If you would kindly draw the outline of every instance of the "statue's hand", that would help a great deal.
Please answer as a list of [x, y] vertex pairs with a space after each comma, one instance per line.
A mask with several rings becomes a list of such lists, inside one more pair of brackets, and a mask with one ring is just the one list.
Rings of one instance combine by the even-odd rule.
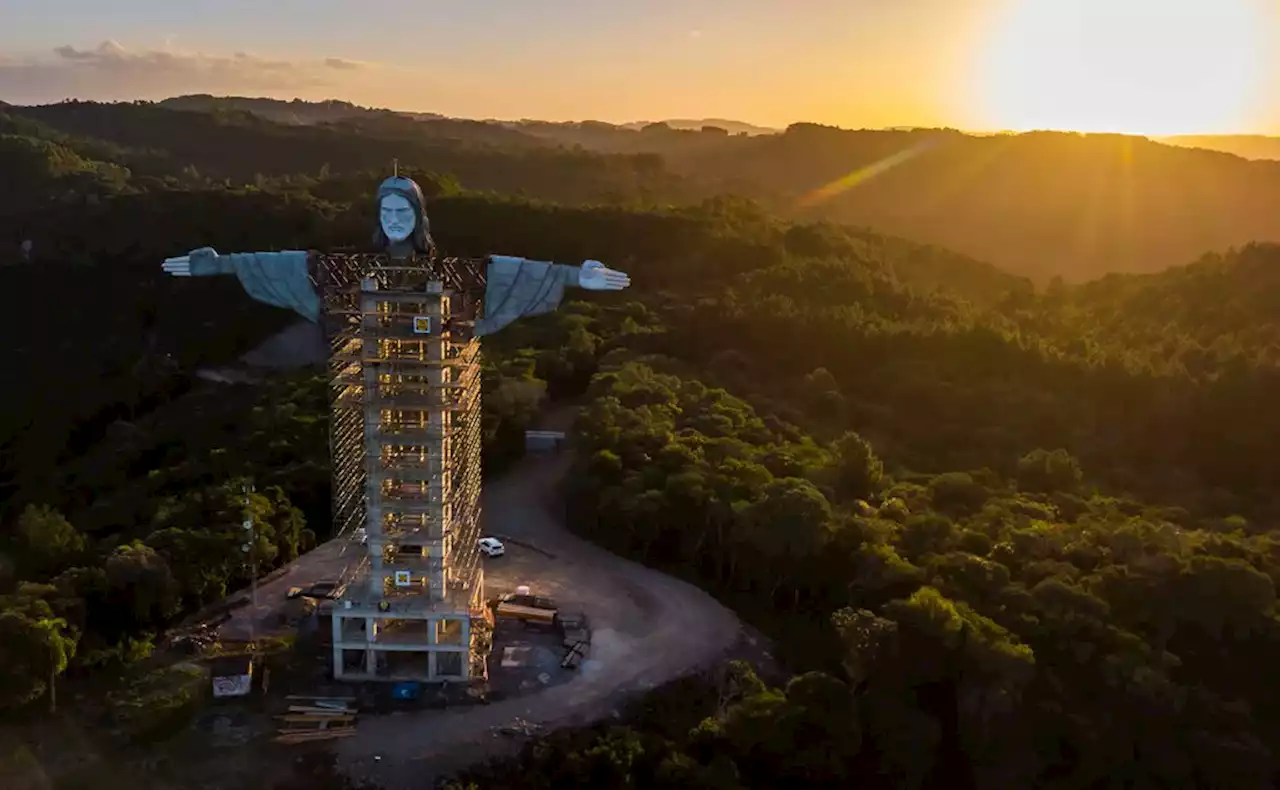
[[179, 256], [177, 257], [166, 258], [162, 265], [163, 270], [170, 275], [187, 277], [191, 276], [190, 263], [190, 256]]
[[216, 260], [218, 255], [214, 249], [206, 247], [192, 251], [189, 255], [167, 258], [162, 265], [163, 270], [170, 275], [187, 277], [201, 274], [199, 270]]
[[582, 264], [579, 274], [578, 285], [586, 290], [609, 291], [616, 291], [626, 289], [630, 284], [630, 277], [624, 273], [605, 267], [601, 262], [594, 260], [587, 260]]

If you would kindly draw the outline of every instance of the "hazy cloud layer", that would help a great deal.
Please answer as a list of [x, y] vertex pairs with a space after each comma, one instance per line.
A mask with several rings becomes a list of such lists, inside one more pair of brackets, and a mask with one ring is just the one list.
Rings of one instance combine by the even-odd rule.
[[227, 56], [165, 50], [130, 50], [113, 41], [105, 41], [93, 49], [79, 49], [70, 45], [59, 46], [46, 55], [26, 58], [0, 56], [0, 100], [12, 103], [44, 103], [72, 97], [105, 100], [156, 99], [186, 93], [230, 93], [296, 91], [300, 95], [319, 89], [340, 88], [372, 67], [368, 63], [335, 57], [312, 60], [287, 60], [242, 53]]

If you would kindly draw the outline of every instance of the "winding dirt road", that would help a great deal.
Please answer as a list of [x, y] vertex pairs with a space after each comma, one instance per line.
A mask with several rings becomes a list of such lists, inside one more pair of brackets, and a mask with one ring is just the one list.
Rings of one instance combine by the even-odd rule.
[[551, 728], [588, 722], [610, 716], [627, 695], [664, 683], [713, 663], [734, 646], [742, 631], [735, 615], [698, 588], [609, 553], [569, 533], [553, 514], [554, 488], [568, 467], [568, 457], [529, 460], [508, 475], [485, 485], [485, 532], [509, 536], [554, 554], [554, 559], [533, 551], [511, 550], [507, 557], [486, 564], [486, 596], [500, 593], [525, 583], [567, 605], [584, 610], [593, 626], [591, 655], [571, 681], [533, 694], [488, 705], [363, 718], [355, 736], [334, 743], [341, 765], [349, 774], [376, 780], [388, 790], [421, 790], [437, 778], [486, 757], [513, 751], [519, 744], [492, 734], [491, 729], [519, 718]]

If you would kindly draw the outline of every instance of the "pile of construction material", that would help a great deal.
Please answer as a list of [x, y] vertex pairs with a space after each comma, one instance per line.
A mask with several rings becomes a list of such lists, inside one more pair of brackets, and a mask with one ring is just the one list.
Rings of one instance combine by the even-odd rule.
[[496, 735], [515, 737], [533, 737], [542, 733], [543, 726], [516, 716], [507, 725], [498, 725], [490, 728], [490, 732]]
[[196, 625], [183, 632], [173, 634], [168, 637], [169, 646], [188, 655], [196, 655], [208, 652], [219, 646], [218, 631], [218, 624], [205, 623]]
[[561, 662], [561, 668], [576, 669], [585, 658], [590, 649], [591, 639], [591, 630], [586, 620], [585, 614], [579, 612], [569, 613], [562, 612], [557, 619], [564, 635], [563, 644], [566, 651]]
[[306, 743], [350, 736], [355, 732], [357, 710], [352, 707], [355, 697], [312, 696], [298, 695], [286, 698], [301, 704], [290, 704], [287, 713], [276, 717], [281, 723], [275, 741], [286, 744]]

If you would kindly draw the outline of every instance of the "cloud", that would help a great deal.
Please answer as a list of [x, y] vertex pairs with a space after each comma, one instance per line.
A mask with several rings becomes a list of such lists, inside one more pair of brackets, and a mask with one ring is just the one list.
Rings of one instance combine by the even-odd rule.
[[369, 65], [365, 62], [333, 57], [329, 57], [323, 61], [324, 65], [332, 69], [345, 70], [357, 70], [365, 68]]
[[16, 103], [40, 103], [72, 98], [107, 100], [157, 99], [184, 93], [291, 92], [301, 95], [324, 89], [340, 89], [355, 78], [377, 66], [369, 63], [337, 57], [308, 60], [278, 58], [239, 52], [227, 56], [187, 51], [129, 49], [110, 39], [89, 50], [69, 45], [58, 46], [46, 55], [26, 58], [0, 55], [0, 100]]

